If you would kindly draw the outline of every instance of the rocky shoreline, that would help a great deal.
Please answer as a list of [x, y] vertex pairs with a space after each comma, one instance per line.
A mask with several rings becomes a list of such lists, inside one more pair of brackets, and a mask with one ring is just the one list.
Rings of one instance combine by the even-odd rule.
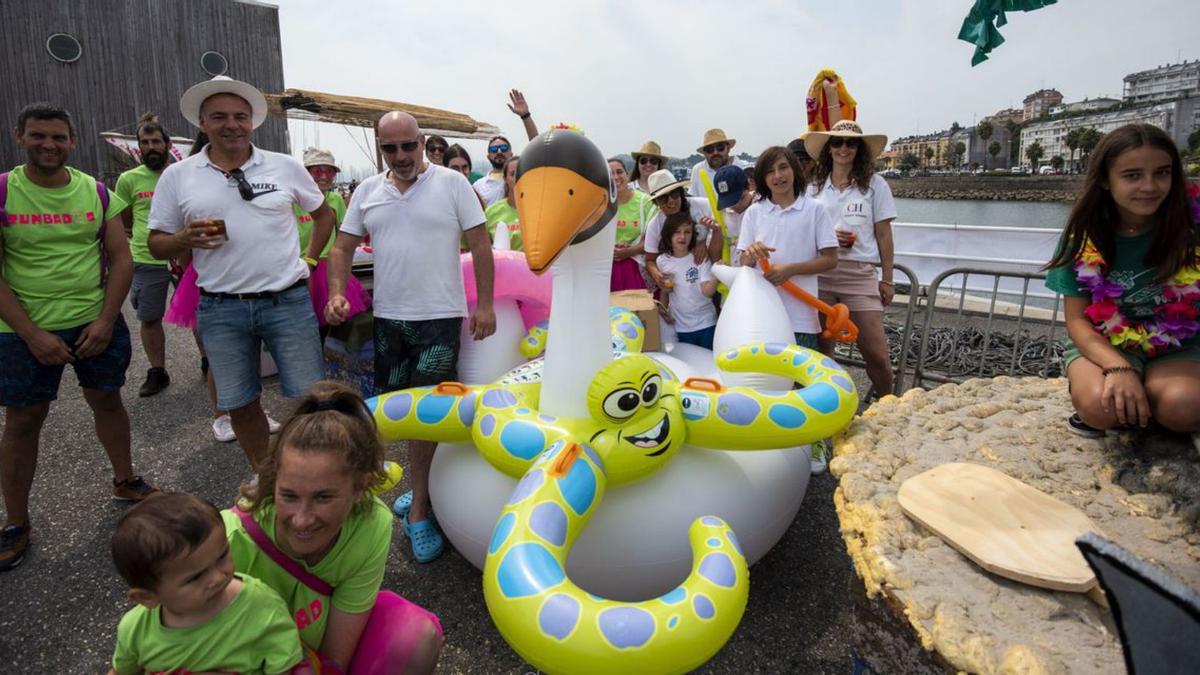
[[917, 176], [886, 179], [895, 197], [925, 199], [1057, 202], [1073, 202], [1082, 191], [1083, 176], [954, 176]]

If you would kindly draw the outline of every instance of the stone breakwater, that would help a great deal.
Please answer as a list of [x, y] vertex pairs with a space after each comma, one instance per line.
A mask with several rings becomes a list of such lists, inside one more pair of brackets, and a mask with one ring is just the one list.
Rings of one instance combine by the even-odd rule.
[[997, 377], [885, 397], [861, 414], [836, 441], [836, 455], [829, 468], [840, 481], [834, 499], [846, 547], [869, 597], [887, 597], [911, 627], [911, 639], [945, 659], [955, 670], [978, 673], [1044, 673], [1117, 674], [1125, 672], [1112, 615], [1080, 594], [1043, 590], [989, 574], [902, 513], [896, 495], [903, 480], [946, 462], [969, 462], [995, 468], [1084, 511], [1102, 533], [1139, 557], [1153, 562], [1195, 588], [1200, 585], [1200, 453], [1184, 438], [1114, 434], [1099, 440], [1082, 439], [1068, 432], [1064, 421], [1071, 411], [1065, 379]]
[[1078, 197], [1083, 185], [1083, 176], [915, 176], [902, 178], [887, 178], [888, 183], [896, 197], [926, 199], [1061, 202], [1072, 202]]

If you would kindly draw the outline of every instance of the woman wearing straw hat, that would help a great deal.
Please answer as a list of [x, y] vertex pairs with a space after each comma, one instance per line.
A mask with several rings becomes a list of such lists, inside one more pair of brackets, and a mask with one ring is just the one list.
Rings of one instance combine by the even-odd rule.
[[661, 233], [665, 218], [681, 212], [688, 214], [691, 220], [696, 223], [696, 238], [695, 259], [697, 263], [707, 259], [720, 261], [723, 244], [722, 233], [715, 220], [708, 200], [702, 197], [689, 197], [686, 192], [689, 181], [676, 179], [669, 170], [663, 169], [652, 174], [649, 178], [650, 197], [659, 211], [652, 218], [645, 230], [644, 246], [647, 272], [657, 286], [662, 286], [664, 278], [655, 261], [660, 253], [660, 246], [666, 246], [669, 250], [670, 242], [660, 243]]
[[652, 173], [665, 168], [667, 158], [662, 154], [660, 145], [656, 142], [648, 140], [638, 150], [631, 153], [634, 165], [632, 172], [629, 176], [629, 184], [637, 191], [647, 194], [651, 191], [647, 180]]
[[[817, 160], [809, 194], [824, 206], [834, 223], [839, 244], [839, 263], [836, 268], [819, 276], [819, 297], [827, 303], [843, 303], [850, 309], [852, 321], [859, 327], [858, 347], [866, 362], [866, 371], [873, 385], [867, 399], [892, 393], [893, 377], [883, 322], [884, 308], [891, 303], [895, 292], [893, 277], [894, 248], [891, 224], [897, 213], [891, 190], [885, 180], [873, 171], [873, 162], [887, 144], [886, 135], [866, 135], [855, 121], [841, 120], [827, 132], [809, 132], [803, 143], [809, 155]], [[822, 341], [822, 350], [832, 355], [833, 342]], [[876, 279], [875, 263], [881, 267], [882, 279]]]

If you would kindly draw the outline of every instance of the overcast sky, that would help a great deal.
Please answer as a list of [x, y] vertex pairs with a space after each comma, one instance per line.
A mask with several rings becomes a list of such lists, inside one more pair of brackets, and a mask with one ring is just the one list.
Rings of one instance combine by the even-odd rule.
[[[984, 64], [971, 68], [972, 45], [955, 39], [972, 0], [748, 0], [532, 1], [278, 0], [285, 83], [290, 87], [395, 100], [462, 112], [500, 127], [519, 149], [525, 144], [520, 121], [505, 108], [510, 87], [524, 91], [541, 130], [562, 120], [576, 124], [607, 154], [632, 151], [648, 138], [658, 141], [669, 156], [688, 156], [698, 146], [705, 128], [720, 127], [738, 141], [736, 150], [757, 154], [768, 145], [785, 143], [805, 129], [805, 94], [817, 70], [831, 66], [842, 76], [859, 106], [858, 119], [868, 133], [882, 132], [891, 137], [942, 130], [955, 121], [965, 126], [1004, 107], [1019, 107], [1025, 95], [1043, 87], [1059, 89], [1068, 101], [1106, 95], [1120, 98], [1124, 75], [1167, 63], [1200, 58], [1194, 30], [1200, 23], [1200, 3], [1193, 0], [1067, 0], [1031, 13], [1012, 13], [1001, 33], [1007, 40]], [[345, 165], [368, 167], [361, 131], [353, 130], [358, 143], [337, 126], [292, 122], [292, 147], [298, 155], [306, 142], [330, 147]], [[480, 164], [483, 141], [463, 143]]]

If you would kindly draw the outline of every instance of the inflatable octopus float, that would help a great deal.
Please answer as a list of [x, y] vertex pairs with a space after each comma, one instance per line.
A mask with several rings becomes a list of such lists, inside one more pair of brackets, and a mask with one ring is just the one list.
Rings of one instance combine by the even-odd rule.
[[[628, 312], [610, 312], [608, 288], [615, 228], [616, 196], [603, 154], [579, 132], [554, 129], [532, 140], [522, 155], [515, 187], [528, 271], [553, 274], [549, 323], [539, 324], [525, 311], [528, 334], [489, 337], [544, 346], [545, 355], [488, 384], [448, 383], [393, 392], [368, 401], [385, 440], [420, 439], [439, 442], [429, 483], [439, 524], [460, 553], [482, 569], [485, 601], [498, 630], [519, 655], [545, 672], [686, 672], [704, 663], [724, 645], [740, 622], [748, 595], [748, 567], [775, 544], [796, 516], [809, 476], [807, 444], [842, 430], [854, 415], [859, 401], [852, 379], [831, 359], [793, 344], [781, 302], [771, 287], [751, 268], [720, 270], [732, 290], [724, 315], [740, 321], [717, 327], [717, 353], [680, 344], [671, 354], [641, 354], [638, 319]], [[738, 297], [756, 292], [767, 307], [737, 312]], [[730, 345], [731, 336], [753, 335], [757, 324], [760, 339]]]

